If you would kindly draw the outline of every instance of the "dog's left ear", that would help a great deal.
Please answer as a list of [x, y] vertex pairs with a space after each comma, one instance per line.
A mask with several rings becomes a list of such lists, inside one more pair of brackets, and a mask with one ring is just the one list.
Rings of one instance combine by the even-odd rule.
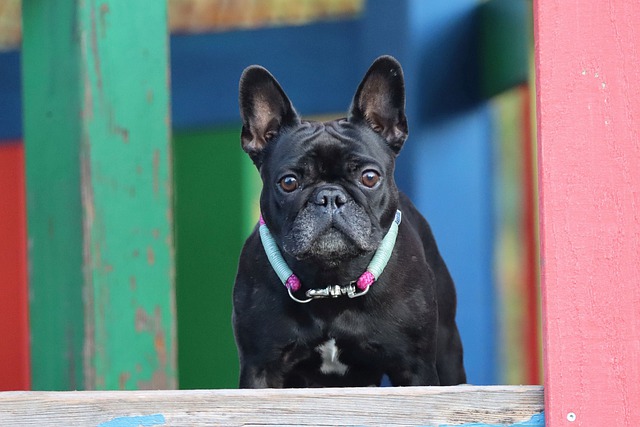
[[394, 58], [390, 56], [382, 56], [374, 61], [364, 77], [357, 90], [352, 102], [349, 115], [349, 121], [356, 122], [360, 120], [365, 120], [373, 130], [384, 138], [392, 150], [397, 154], [400, 150], [408, 135], [408, 128], [405, 113], [405, 93], [403, 72], [400, 63]]
[[299, 118], [291, 102], [275, 78], [263, 67], [254, 65], [245, 69], [241, 77], [239, 85], [239, 102], [241, 118], [243, 123], [241, 137], [242, 146], [252, 159], [258, 168], [261, 164], [264, 150], [270, 142], [276, 138], [283, 127], [299, 123]]

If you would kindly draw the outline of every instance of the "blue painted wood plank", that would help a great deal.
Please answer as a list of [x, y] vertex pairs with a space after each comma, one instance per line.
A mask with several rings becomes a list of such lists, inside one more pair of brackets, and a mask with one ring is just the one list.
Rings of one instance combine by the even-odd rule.
[[18, 51], [8, 51], [6, 52], [0, 52], [0, 144], [5, 140], [20, 139], [22, 136], [22, 110], [21, 87], [20, 62], [20, 55]]
[[457, 320], [465, 350], [465, 363], [469, 382], [473, 384], [496, 384], [498, 380], [498, 369], [496, 304], [493, 271], [494, 231], [494, 208], [493, 203], [491, 126], [489, 106], [481, 106], [470, 112], [444, 123], [425, 129], [411, 140], [417, 147], [415, 158], [423, 165], [413, 168], [413, 179], [419, 183], [415, 196], [416, 203], [430, 222], [440, 249], [456, 284], [458, 295], [458, 307]]
[[269, 69], [279, 81], [301, 114], [307, 115], [346, 111], [364, 70], [359, 69], [354, 59], [357, 55], [359, 44], [359, 20], [345, 20], [298, 26], [191, 35], [175, 35], [171, 37], [172, 107], [174, 128], [179, 129], [204, 127], [213, 123], [239, 123], [237, 102], [239, 77], [246, 66], [259, 64]]

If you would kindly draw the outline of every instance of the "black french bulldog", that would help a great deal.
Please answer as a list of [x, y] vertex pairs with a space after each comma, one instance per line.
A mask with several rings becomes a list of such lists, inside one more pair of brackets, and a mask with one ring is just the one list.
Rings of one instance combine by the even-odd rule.
[[284, 387], [377, 386], [385, 374], [395, 386], [424, 385], [453, 385], [466, 382], [461, 342], [455, 321], [456, 297], [454, 285], [428, 224], [407, 197], [397, 189], [394, 179], [394, 162], [408, 134], [405, 110], [404, 78], [400, 64], [388, 55], [375, 60], [357, 89], [347, 118], [326, 122], [302, 121], [279, 84], [267, 70], [258, 66], [247, 67], [241, 76], [239, 100], [243, 124], [241, 137], [242, 145], [260, 172], [263, 184], [260, 200], [261, 223], [248, 238], [242, 251], [233, 296], [233, 323], [240, 359], [240, 388]]

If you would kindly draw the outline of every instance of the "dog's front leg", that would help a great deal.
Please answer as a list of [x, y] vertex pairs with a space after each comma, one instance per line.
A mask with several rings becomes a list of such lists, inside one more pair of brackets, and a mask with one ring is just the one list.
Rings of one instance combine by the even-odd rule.
[[393, 386], [425, 386], [440, 385], [439, 377], [437, 372], [435, 360], [427, 362], [420, 360], [412, 360], [406, 359], [388, 373], [389, 378]]
[[284, 376], [282, 372], [277, 372], [264, 367], [252, 364], [242, 363], [240, 370], [240, 375], [239, 388], [284, 388]]
[[[387, 373], [391, 382], [395, 386], [435, 386], [441, 384], [437, 369], [436, 358], [436, 347], [437, 345], [435, 328], [424, 328], [415, 330], [402, 341], [395, 341], [395, 354], [392, 354], [393, 363], [387, 369]], [[410, 338], [418, 336], [422, 330], [422, 335], [417, 341]]]

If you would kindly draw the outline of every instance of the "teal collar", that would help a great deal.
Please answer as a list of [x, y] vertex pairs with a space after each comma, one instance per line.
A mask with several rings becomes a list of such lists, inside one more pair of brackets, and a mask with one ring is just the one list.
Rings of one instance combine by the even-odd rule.
[[307, 299], [298, 299], [292, 294], [301, 288], [301, 283], [299, 279], [291, 270], [284, 259], [261, 215], [259, 231], [262, 243], [269, 262], [281, 281], [285, 286], [291, 298], [295, 301], [301, 303], [308, 303], [314, 299], [331, 297], [335, 298], [344, 295], [353, 298], [365, 295], [369, 290], [370, 286], [378, 279], [387, 265], [393, 251], [402, 217], [401, 212], [397, 210], [394, 220], [364, 273], [356, 280], [344, 286], [334, 285], [319, 289], [309, 289], [306, 293]]

